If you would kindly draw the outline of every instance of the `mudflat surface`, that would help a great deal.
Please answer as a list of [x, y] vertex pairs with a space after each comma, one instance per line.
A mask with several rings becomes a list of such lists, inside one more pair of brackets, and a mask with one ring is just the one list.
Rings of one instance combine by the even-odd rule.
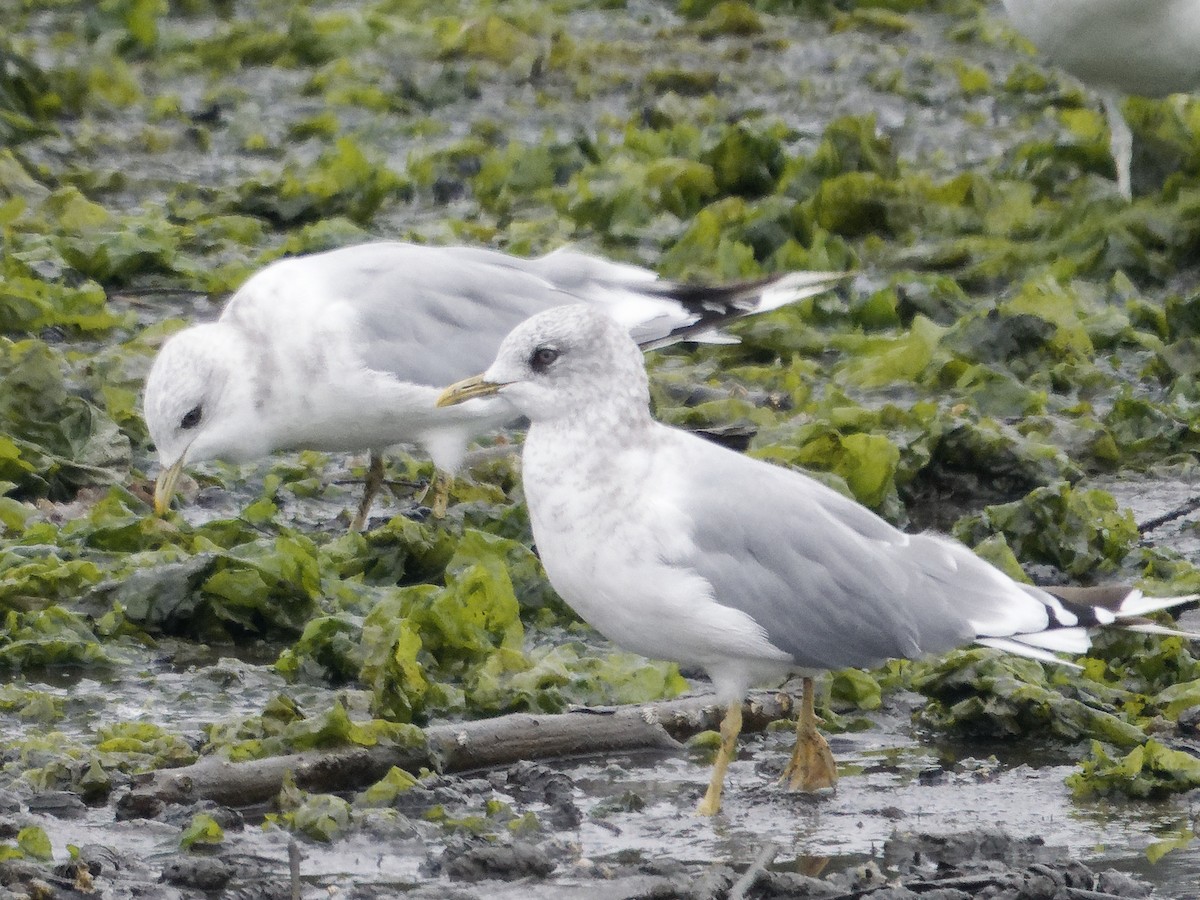
[[[568, 243], [682, 278], [739, 279], [787, 268], [851, 268], [859, 273], [844, 292], [738, 327], [739, 348], [671, 350], [651, 358], [657, 414], [686, 427], [739, 426], [753, 433], [752, 454], [813, 471], [902, 526], [954, 529], [992, 559], [1049, 582], [1139, 580], [1156, 593], [1197, 590], [1195, 376], [1200, 370], [1196, 103], [1186, 99], [1128, 105], [1137, 138], [1132, 206], [1116, 197], [1098, 104], [1035, 57], [993, 3], [480, 3], [386, 2], [30, 4], [13, 14], [10, 67], [0, 72], [0, 222], [3, 226], [3, 428], [18, 444], [0, 446], [0, 606], [7, 682], [0, 691], [0, 896], [321, 897], [1011, 897], [1200, 897], [1192, 783], [1158, 773], [1152, 800], [1120, 787], [1080, 797], [1067, 782], [1094, 759], [1093, 738], [1115, 759], [1154, 739], [1194, 756], [1195, 707], [1163, 690], [1200, 679], [1190, 652], [1159, 642], [1108, 646], [1117, 660], [1069, 683], [1048, 666], [1047, 693], [1010, 713], [1014, 685], [978, 679], [971, 689], [995, 705], [965, 724], [913, 688], [931, 667], [835, 677], [823, 708], [843, 778], [833, 797], [798, 798], [774, 784], [791, 747], [787, 724], [744, 737], [716, 820], [693, 817], [711, 762], [703, 747], [536, 762], [466, 774], [430, 774], [384, 800], [363, 791], [281, 796], [266, 807], [122, 806], [138, 774], [214, 754], [253, 756], [396, 736], [379, 723], [464, 721], [516, 710], [645, 701], [707, 687], [701, 678], [619, 654], [552, 597], [532, 553], [513, 460], [494, 454], [456, 487], [449, 519], [433, 523], [415, 501], [432, 471], [420, 457], [397, 452], [366, 537], [345, 535], [364, 460], [337, 454], [297, 454], [241, 466], [197, 465], [169, 521], [151, 520], [145, 500], [157, 466], [137, 405], [142, 377], [166, 333], [211, 316], [248, 275], [274, 258], [382, 237], [491, 246], [528, 256]], [[430, 638], [407, 658], [388, 626], [407, 615], [437, 631], [423, 588], [448, 598], [465, 570], [503, 627], [452, 659]], [[1067, 727], [1064, 698], [1074, 689], [1136, 732]], [[405, 692], [389, 658], [420, 672], [430, 690]]]

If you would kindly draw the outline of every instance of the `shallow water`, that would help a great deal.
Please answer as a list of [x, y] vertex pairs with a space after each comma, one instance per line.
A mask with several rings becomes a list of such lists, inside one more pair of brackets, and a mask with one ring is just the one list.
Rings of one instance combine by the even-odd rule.
[[[1144, 849], [1195, 817], [1188, 795], [1160, 802], [1074, 801], [1063, 780], [1073, 770], [1061, 748], [1028, 743], [953, 742], [914, 731], [910, 715], [919, 697], [891, 696], [868, 730], [831, 738], [844, 777], [836, 796], [812, 801], [784, 793], [773, 782], [790, 749], [788, 729], [746, 737], [730, 771], [723, 814], [709, 823], [690, 814], [708, 779], [708, 760], [689, 752], [621, 755], [552, 763], [573, 780], [583, 824], [554, 834], [569, 859], [545, 883], [487, 886], [487, 897], [604, 897], [604, 872], [621, 862], [672, 858], [700, 865], [721, 861], [744, 867], [767, 840], [782, 847], [773, 868], [831, 872], [877, 858], [894, 829], [949, 834], [998, 825], [1018, 836], [1035, 835], [1098, 868], [1113, 865], [1152, 880], [1162, 896], [1200, 897], [1200, 848], [1194, 844], [1150, 865]], [[967, 98], [933, 62], [964, 55], [998, 76], [1013, 63], [1010, 50], [978, 42], [955, 46], [946, 36], [947, 16], [917, 12], [903, 35], [861, 28], [836, 32], [798, 17], [777, 17], [781, 46], [761, 41], [744, 54], [729, 53], [727, 42], [662, 41], [653, 64], [721, 75], [719, 111], [749, 119], [764, 112], [794, 127], [789, 152], [810, 153], [830, 118], [873, 111], [904, 163], [944, 175], [993, 167], [1006, 150], [1035, 132], [1056, 133], [1052, 119], [1028, 114], [1038, 99], [982, 93]], [[109, 671], [41, 673], [14, 682], [65, 700], [65, 718], [43, 726], [0, 713], [0, 742], [51, 730], [82, 740], [107, 722], [151, 721], [200, 742], [205, 725], [259, 714], [270, 698], [284, 691], [303, 707], [324, 710], [338, 691], [286, 683], [268, 667], [280, 648], [204, 648], [167, 640], [155, 649], [124, 647], [122, 663]], [[95, 147], [92, 166], [130, 172], [125, 188], [106, 202], [132, 209], [165, 199], [183, 178], [216, 188], [279, 169], [279, 158], [240, 152], [245, 136], [258, 130], [274, 137], [321, 105], [302, 91], [309, 74], [299, 69], [248, 67], [235, 79], [248, 98], [229, 110], [230, 128], [213, 130], [213, 147], [197, 151], [181, 140], [177, 153], [129, 155], [130, 147]], [[554, 95], [556, 87], [483, 82], [477, 96], [460, 98], [435, 110], [444, 130], [414, 139], [402, 123], [377, 121], [377, 138], [397, 172], [407, 168], [409, 156], [451, 145], [484, 123], [513, 140], [595, 133], [606, 117], [622, 122], [650, 96], [641, 96], [618, 56], [598, 54], [594, 74], [602, 88], [586, 98]], [[374, 888], [400, 890], [428, 879], [423, 866], [456, 836], [428, 830], [408, 836], [381, 828], [351, 834], [330, 846], [304, 841], [301, 871], [310, 897]], [[107, 843], [153, 866], [178, 853], [179, 822], [117, 822], [108, 806], [87, 810], [79, 820], [22, 814], [45, 827], [61, 859], [66, 844]], [[616, 44], [678, 22], [671, 4], [632, 0], [619, 16], [599, 7], [568, 12], [566, 27], [577, 40]], [[443, 241], [475, 240], [453, 230], [454, 209], [419, 195], [372, 222], [374, 233]], [[1199, 489], [1184, 479], [1096, 480], [1143, 521], [1173, 509]], [[191, 524], [236, 515], [257, 493], [268, 463], [243, 467], [233, 491], [208, 490], [181, 510]], [[286, 875], [288, 834], [252, 827], [228, 838], [229, 853], [264, 875]], [[283, 513], [294, 525], [338, 530], [337, 515], [356, 503], [356, 485], [337, 485], [317, 500], [293, 500]], [[1200, 561], [1194, 512], [1153, 530], [1151, 540]], [[177, 71], [166, 79], [186, 110], [200, 107], [211, 88], [202, 75]], [[150, 317], [212, 315], [210, 302], [176, 298], [158, 302]], [[640, 234], [625, 250], [654, 264], [661, 242]], [[408, 63], [402, 41], [367, 54], [396, 68]], [[342, 108], [339, 126], [371, 128], [374, 112]], [[374, 512], [382, 517], [406, 509], [406, 500], [384, 497]], [[325, 470], [337, 480], [347, 475], [347, 460], [335, 456]], [[1184, 627], [1200, 628], [1200, 612], [1185, 615]], [[894, 78], [907, 90], [879, 88]]]
[[[872, 859], [883, 865], [882, 846], [896, 830], [949, 836], [997, 826], [1015, 837], [1036, 836], [1097, 871], [1112, 867], [1135, 873], [1155, 884], [1161, 897], [1200, 897], [1200, 846], [1175, 851], [1153, 866], [1145, 858], [1145, 848], [1193, 818], [1193, 804], [1186, 795], [1159, 802], [1075, 801], [1063, 781], [1073, 770], [1061, 746], [1019, 742], [952, 741], [916, 731], [911, 715], [925, 701], [916, 694], [889, 695], [882, 710], [857, 716], [871, 727], [830, 737], [842, 777], [836, 794], [822, 798], [800, 797], [774, 783], [791, 749], [792, 732], [786, 727], [744, 736], [728, 775], [722, 813], [710, 822], [691, 813], [707, 783], [709, 759], [692, 751], [632, 753], [547, 762], [574, 782], [573, 799], [583, 815], [582, 825], [548, 835], [569, 859], [546, 881], [513, 885], [489, 883], [488, 897], [591, 896], [610, 867], [670, 858], [689, 865], [748, 864], [767, 841], [780, 847], [773, 869], [830, 874]], [[180, 666], [166, 663], [162, 654], [149, 655], [105, 679], [62, 677], [56, 683], [30, 682], [26, 684], [68, 699], [67, 716], [52, 727], [71, 737], [83, 737], [107, 720], [150, 721], [200, 739], [204, 725], [258, 713], [269, 698], [284, 690], [303, 707], [325, 708], [334, 693], [316, 687], [288, 686], [264, 664], [220, 657]], [[302, 876], [311, 889], [395, 888], [428, 883], [426, 867], [443, 838], [354, 830], [331, 845], [302, 841]], [[95, 842], [112, 846], [152, 867], [178, 855], [179, 824], [148, 820], [114, 821], [112, 805], [90, 809], [80, 819], [29, 816], [45, 827], [55, 848]], [[263, 876], [286, 877], [288, 834], [251, 827], [227, 840], [223, 857], [250, 858]], [[0, 716], [0, 736], [30, 732], [30, 725]]]

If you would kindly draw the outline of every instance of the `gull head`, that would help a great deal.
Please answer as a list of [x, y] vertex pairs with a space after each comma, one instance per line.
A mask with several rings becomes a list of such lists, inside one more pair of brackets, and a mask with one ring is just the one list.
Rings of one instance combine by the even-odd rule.
[[617, 407], [639, 416], [648, 415], [649, 392], [642, 353], [623, 326], [610, 317], [581, 303], [546, 310], [518, 325], [502, 342], [495, 360], [484, 374], [452, 385], [437, 399], [440, 407], [455, 405], [471, 398], [496, 395], [504, 399], [533, 422], [544, 422], [576, 414], [580, 410]]
[[160, 350], [147, 377], [143, 404], [144, 416], [162, 468], [156, 482], [154, 502], [156, 514], [163, 515], [169, 507], [179, 475], [186, 463], [209, 459], [242, 459], [264, 454], [247, 385], [249, 375], [240, 337], [226, 326], [216, 323], [191, 327], [171, 337]]

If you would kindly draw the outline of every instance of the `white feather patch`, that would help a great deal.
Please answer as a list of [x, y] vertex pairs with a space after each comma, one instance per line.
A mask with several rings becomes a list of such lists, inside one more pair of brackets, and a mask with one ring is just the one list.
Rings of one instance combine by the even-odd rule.
[[975, 643], [1045, 662], [1050, 662], [1066, 666], [1081, 671], [1082, 667], [1074, 663], [1062, 659], [1050, 652], [1007, 638], [978, 638]]
[[828, 272], [794, 272], [781, 277], [763, 290], [755, 307], [755, 312], [764, 312], [773, 310], [823, 292], [846, 278], [846, 273]]
[[1024, 644], [1058, 652], [1078, 654], [1086, 653], [1091, 644], [1087, 630], [1081, 627], [1057, 628], [1041, 632], [1011, 635], [1010, 639]]
[[1168, 636], [1175, 636], [1190, 640], [1200, 641], [1200, 634], [1175, 629], [1151, 623], [1141, 623], [1137, 624], [1129, 624], [1121, 626], [1123, 630], [1149, 634]]
[[1074, 626], [1078, 624], [1078, 617], [1067, 609], [1058, 598], [1051, 594], [1045, 593], [1040, 598], [1046, 606], [1053, 610], [1055, 622], [1065, 626]]
[[1142, 591], [1135, 589], [1123, 600], [1116, 614], [1121, 617], [1145, 615], [1147, 613], [1170, 608], [1195, 600], [1200, 599], [1200, 594], [1193, 594], [1174, 597], [1147, 597], [1143, 595]]

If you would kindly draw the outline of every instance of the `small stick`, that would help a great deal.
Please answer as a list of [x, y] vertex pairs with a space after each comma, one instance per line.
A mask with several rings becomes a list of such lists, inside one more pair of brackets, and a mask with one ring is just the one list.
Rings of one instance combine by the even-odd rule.
[[751, 865], [746, 871], [732, 886], [728, 895], [728, 900], [744, 900], [748, 892], [765, 872], [767, 867], [774, 861], [780, 851], [780, 847], [776, 842], [768, 841], [762, 848]]
[[1172, 510], [1136, 525], [1140, 535], [1152, 531], [1176, 519], [1186, 515], [1200, 508], [1200, 496], [1194, 496]]
[[298, 844], [294, 838], [289, 841], [288, 848], [288, 855], [291, 890], [291, 896], [292, 900], [301, 900], [300, 867], [301, 856]]

